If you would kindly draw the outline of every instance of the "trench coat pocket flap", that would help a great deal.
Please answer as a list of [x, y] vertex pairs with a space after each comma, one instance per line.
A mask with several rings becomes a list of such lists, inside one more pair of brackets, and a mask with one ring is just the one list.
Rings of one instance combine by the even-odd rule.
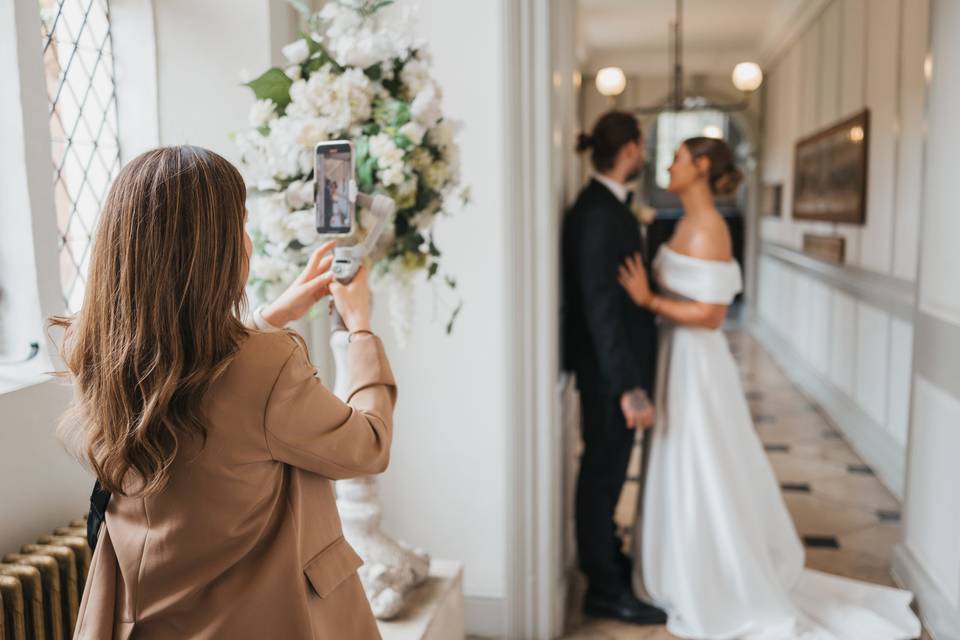
[[363, 565], [363, 561], [360, 557], [348, 543], [342, 535], [310, 560], [304, 568], [304, 573], [315, 591], [321, 598], [328, 596], [339, 584], [352, 575]]

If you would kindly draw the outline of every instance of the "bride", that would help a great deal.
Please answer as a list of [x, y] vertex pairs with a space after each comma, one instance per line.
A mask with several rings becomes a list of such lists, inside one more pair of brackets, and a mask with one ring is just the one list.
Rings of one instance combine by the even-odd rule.
[[652, 266], [659, 293], [652, 293], [640, 257], [630, 258], [620, 271], [620, 281], [633, 300], [661, 318], [661, 334], [656, 401], [658, 416], [651, 440], [644, 492], [634, 537], [634, 590], [668, 613], [668, 630], [676, 636], [701, 640], [910, 640], [920, 635], [920, 623], [910, 609], [911, 593], [804, 569], [804, 552], [751, 419], [735, 363], [720, 328], [728, 305], [742, 288], [741, 272], [731, 255], [731, 242], [726, 224], [714, 204], [714, 195], [732, 193], [741, 179], [730, 150], [723, 141], [698, 136], [681, 144], [671, 167], [669, 191], [678, 195], [685, 211], [671, 240], [660, 249]]

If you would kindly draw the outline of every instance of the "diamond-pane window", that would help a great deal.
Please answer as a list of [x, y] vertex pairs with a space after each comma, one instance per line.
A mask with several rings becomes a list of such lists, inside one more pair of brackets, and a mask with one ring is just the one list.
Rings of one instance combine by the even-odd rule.
[[80, 308], [85, 288], [93, 235], [100, 210], [110, 184], [119, 170], [120, 161], [113, 51], [111, 38], [109, 0], [39, 0], [43, 56], [48, 94], [56, 211], [59, 235], [59, 266], [64, 299], [68, 310], [74, 312]]

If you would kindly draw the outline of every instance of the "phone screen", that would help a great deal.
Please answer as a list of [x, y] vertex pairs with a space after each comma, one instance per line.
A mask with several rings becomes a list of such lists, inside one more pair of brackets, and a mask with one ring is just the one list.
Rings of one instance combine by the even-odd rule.
[[350, 199], [350, 183], [353, 177], [353, 155], [351, 142], [344, 140], [319, 143], [316, 148], [315, 162], [316, 226], [319, 235], [349, 235], [353, 232], [354, 206]]

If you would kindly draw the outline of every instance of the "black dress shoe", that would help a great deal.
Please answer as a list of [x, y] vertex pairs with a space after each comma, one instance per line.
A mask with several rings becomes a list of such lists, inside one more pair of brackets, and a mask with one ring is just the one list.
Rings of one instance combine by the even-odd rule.
[[633, 624], [644, 625], [661, 625], [666, 623], [667, 617], [665, 613], [655, 607], [641, 602], [630, 592], [626, 590], [622, 590], [615, 593], [605, 593], [588, 590], [584, 602], [584, 611], [588, 616], [602, 618], [610, 618]]

